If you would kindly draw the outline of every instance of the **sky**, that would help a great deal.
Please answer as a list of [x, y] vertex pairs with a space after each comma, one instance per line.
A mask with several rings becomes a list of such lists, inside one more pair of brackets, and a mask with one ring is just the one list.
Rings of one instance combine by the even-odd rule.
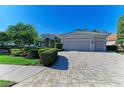
[[116, 33], [116, 28], [117, 22], [119, 17], [124, 14], [124, 6], [111, 6], [103, 5], [105, 6], [97, 5], [74, 5], [38, 5], [40, 6], [34, 5], [30, 6], [26, 5], [16, 6], [7, 6], [1, 5], [0, 8], [0, 31], [6, 31], [7, 27], [10, 25], [14, 25], [18, 23], [18, 22], [22, 22], [26, 24], [33, 24], [36, 29], [36, 31], [40, 34], [46, 33], [59, 34], [71, 32], [78, 28], [83, 29], [87, 29], [90, 31], [94, 29], [96, 29], [100, 31], [104, 30], [111, 33]]

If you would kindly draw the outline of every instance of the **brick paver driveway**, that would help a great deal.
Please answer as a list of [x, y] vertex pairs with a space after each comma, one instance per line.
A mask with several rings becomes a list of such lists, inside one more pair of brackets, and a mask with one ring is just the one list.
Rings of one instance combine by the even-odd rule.
[[115, 53], [94, 52], [84, 52], [70, 51], [66, 51], [64, 52], [60, 52], [59, 55], [60, 55], [56, 63], [53, 67], [49, 68], [47, 68], [43, 71], [42, 71], [38, 74], [14, 86], [32, 86], [36, 87], [45, 86], [53, 86], [51, 87], [58, 86], [65, 86], [63, 87], [70, 86], [78, 86], [76, 87], [83, 86], [89, 86], [93, 87], [95, 86], [99, 87], [104, 86], [124, 86], [124, 55], [119, 54]]

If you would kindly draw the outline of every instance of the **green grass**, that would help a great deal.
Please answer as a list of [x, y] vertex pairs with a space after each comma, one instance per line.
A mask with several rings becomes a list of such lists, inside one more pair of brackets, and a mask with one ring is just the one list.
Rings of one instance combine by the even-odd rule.
[[9, 64], [22, 65], [34, 65], [39, 63], [37, 59], [29, 59], [22, 57], [17, 57], [6, 55], [0, 55], [0, 64]]
[[0, 87], [9, 87], [15, 84], [17, 84], [13, 81], [3, 80], [0, 80]]

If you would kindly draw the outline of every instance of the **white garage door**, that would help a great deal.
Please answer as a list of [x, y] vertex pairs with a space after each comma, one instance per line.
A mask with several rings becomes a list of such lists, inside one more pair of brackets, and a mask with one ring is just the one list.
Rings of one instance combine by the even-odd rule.
[[97, 40], [95, 43], [95, 51], [105, 51], [104, 48], [104, 41], [102, 40]]
[[73, 39], [75, 40], [72, 39], [70, 40], [66, 40], [66, 43], [65, 50], [77, 50], [86, 51], [90, 51], [90, 40], [80, 39]]

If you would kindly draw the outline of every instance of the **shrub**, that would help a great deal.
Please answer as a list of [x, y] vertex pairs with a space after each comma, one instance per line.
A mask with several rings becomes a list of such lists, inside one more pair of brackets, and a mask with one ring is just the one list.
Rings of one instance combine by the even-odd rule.
[[44, 51], [50, 49], [48, 48], [41, 48], [43, 49], [39, 49], [38, 52], [39, 53], [43, 52]]
[[57, 52], [58, 54], [57, 49], [53, 48], [48, 48], [50, 49], [41, 49], [38, 51], [40, 58], [41, 63], [43, 63], [43, 65], [48, 66], [52, 65], [53, 63], [54, 65], [55, 60], [57, 57]]
[[38, 50], [40, 50], [36, 48], [34, 49], [30, 49], [28, 52], [28, 56], [26, 57], [31, 58], [39, 58]]
[[22, 55], [21, 54], [21, 49], [11, 49], [10, 52], [11, 50], [11, 55], [18, 56]]
[[21, 50], [21, 54], [19, 54], [23, 57], [29, 56], [28, 55], [28, 50], [29, 52], [30, 48], [22, 48]]
[[55, 49], [56, 47], [58, 51], [63, 51], [64, 49], [62, 47], [62, 43], [55, 43]]
[[107, 46], [107, 51], [117, 51], [117, 45], [109, 45], [111, 46]]
[[62, 49], [62, 43], [55, 43], [55, 48], [60, 49]]

